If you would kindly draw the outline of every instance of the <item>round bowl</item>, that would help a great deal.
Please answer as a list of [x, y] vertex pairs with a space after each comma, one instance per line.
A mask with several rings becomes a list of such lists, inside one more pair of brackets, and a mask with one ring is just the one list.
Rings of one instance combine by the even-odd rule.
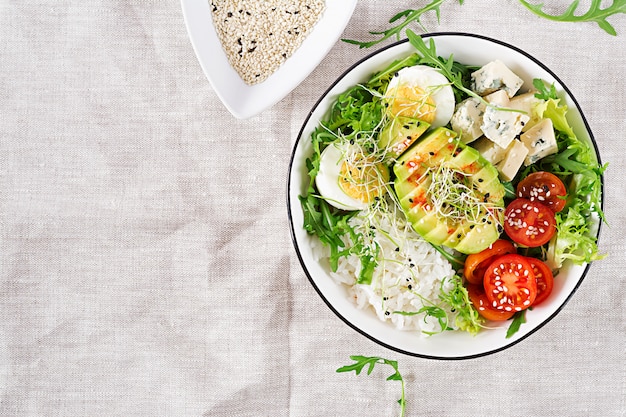
[[[355, 64], [334, 82], [314, 106], [301, 128], [292, 153], [288, 176], [288, 212], [293, 243], [301, 264], [310, 282], [330, 309], [349, 326], [368, 338], [388, 348], [404, 354], [433, 359], [467, 359], [495, 353], [518, 343], [537, 331], [559, 313], [573, 295], [589, 270], [589, 264], [577, 265], [566, 262], [555, 280], [553, 292], [547, 300], [526, 313], [526, 321], [512, 337], [506, 338], [508, 324], [495, 329], [483, 330], [474, 336], [462, 331], [449, 331], [427, 337], [418, 332], [398, 330], [390, 324], [379, 320], [372, 309], [360, 309], [348, 298], [346, 288], [336, 283], [329, 275], [329, 266], [317, 261], [312, 250], [313, 239], [318, 238], [308, 234], [303, 228], [303, 214], [298, 196], [305, 193], [308, 181], [305, 159], [312, 154], [311, 134], [320, 121], [324, 119], [331, 104], [339, 94], [356, 84], [367, 81], [372, 74], [387, 67], [390, 63], [415, 51], [407, 40], [390, 45], [371, 54]], [[590, 144], [600, 162], [597, 146], [587, 122], [577, 102], [569, 90], [550, 69], [533, 57], [518, 48], [500, 41], [472, 34], [458, 33], [435, 33], [421, 36], [428, 42], [430, 38], [434, 38], [438, 54], [446, 58], [453, 54], [456, 61], [469, 65], [481, 66], [495, 59], [499, 59], [524, 80], [524, 88], [531, 86], [533, 78], [540, 78], [549, 83], [554, 83], [558, 93], [569, 107], [568, 119], [579, 139]], [[600, 230], [600, 222], [596, 221], [598, 234]]]

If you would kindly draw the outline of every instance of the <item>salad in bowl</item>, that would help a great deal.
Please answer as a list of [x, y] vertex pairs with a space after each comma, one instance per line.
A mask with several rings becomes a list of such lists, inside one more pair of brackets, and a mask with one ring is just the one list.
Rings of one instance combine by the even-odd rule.
[[547, 67], [514, 46], [476, 35], [447, 33], [419, 36], [409, 31], [406, 39], [372, 54], [346, 72], [316, 104], [299, 135], [290, 163], [288, 205], [293, 239], [300, 260], [313, 286], [338, 316], [367, 337], [397, 351], [418, 356], [447, 359], [468, 358], [499, 351], [527, 337], [556, 315], [581, 283], [592, 261], [603, 258], [596, 244], [602, 220], [602, 176], [604, 170], [591, 132], [572, 94]]

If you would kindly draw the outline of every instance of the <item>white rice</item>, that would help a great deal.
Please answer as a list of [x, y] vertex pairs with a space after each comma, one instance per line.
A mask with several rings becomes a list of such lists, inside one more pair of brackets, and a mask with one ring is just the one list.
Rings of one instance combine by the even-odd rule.
[[[338, 284], [346, 286], [357, 307], [363, 309], [370, 309], [380, 320], [388, 322], [397, 329], [424, 332], [440, 332], [442, 329], [437, 319], [424, 313], [412, 315], [400, 314], [417, 312], [425, 306], [439, 306], [448, 313], [449, 327], [454, 327], [454, 312], [438, 298], [442, 289], [448, 292], [451, 288], [450, 279], [456, 274], [449, 262], [428, 243], [423, 240], [408, 224], [401, 214], [378, 211], [362, 212], [350, 220], [350, 225], [371, 238], [371, 245], [375, 242], [380, 246], [380, 252], [371, 285], [355, 283], [362, 266], [358, 256], [343, 257], [339, 259], [337, 271], [329, 274]], [[329, 248], [320, 245], [314, 249], [320, 257], [329, 257]], [[352, 245], [346, 237], [346, 245]]]

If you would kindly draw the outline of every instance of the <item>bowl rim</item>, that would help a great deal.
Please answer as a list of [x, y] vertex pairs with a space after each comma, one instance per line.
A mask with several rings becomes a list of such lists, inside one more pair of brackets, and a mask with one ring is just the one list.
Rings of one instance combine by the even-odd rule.
[[[412, 352], [391, 345], [373, 336], [350, 321], [337, 310], [322, 292], [313, 278], [303, 258], [296, 234], [296, 228], [302, 225], [295, 226], [290, 198], [290, 191], [292, 187], [292, 173], [298, 146], [303, 139], [303, 133], [315, 111], [321, 103], [344, 77], [354, 69], [375, 56], [391, 48], [407, 43], [409, 39], [403, 39], [380, 48], [365, 56], [351, 65], [335, 79], [319, 98], [311, 108], [302, 124], [292, 148], [288, 167], [286, 200], [291, 240], [300, 264], [308, 280], [320, 297], [333, 313], [351, 328], [372, 341], [386, 348], [405, 355], [427, 359], [444, 360], [462, 360], [479, 358], [500, 352], [517, 344], [536, 332], [558, 315], [580, 287], [591, 266], [592, 262], [586, 264], [577, 282], [562, 303], [545, 319], [525, 334], [497, 348], [486, 350], [476, 354], [452, 356], [441, 356]], [[570, 90], [554, 72], [531, 54], [507, 42], [482, 35], [464, 32], [433, 32], [420, 35], [423, 39], [451, 36], [469, 37], [483, 40], [504, 46], [526, 57], [547, 72], [554, 78], [576, 107], [585, 128], [589, 136], [590, 143], [600, 166], [602, 166], [601, 157], [597, 143], [585, 115], [576, 99]], [[604, 210], [604, 175], [600, 174], [601, 190], [600, 208]], [[596, 235], [599, 240], [603, 225], [603, 221], [599, 220]]]

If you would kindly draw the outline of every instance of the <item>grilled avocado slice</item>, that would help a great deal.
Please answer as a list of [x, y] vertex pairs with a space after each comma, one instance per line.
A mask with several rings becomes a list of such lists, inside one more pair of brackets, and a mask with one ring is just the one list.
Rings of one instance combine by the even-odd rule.
[[488, 247], [499, 238], [503, 214], [505, 189], [498, 177], [498, 170], [480, 155], [478, 151], [459, 140], [455, 132], [446, 128], [440, 127], [429, 132], [400, 156], [394, 166], [394, 187], [402, 208], [413, 227], [423, 238], [433, 244], [446, 246], [466, 254], [477, 253]]

